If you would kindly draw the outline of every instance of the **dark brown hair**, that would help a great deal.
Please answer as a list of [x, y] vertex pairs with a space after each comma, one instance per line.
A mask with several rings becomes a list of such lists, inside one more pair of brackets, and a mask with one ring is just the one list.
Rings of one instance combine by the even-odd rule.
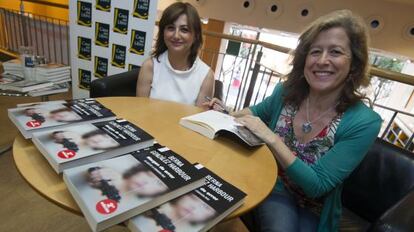
[[188, 27], [190, 31], [194, 36], [194, 40], [190, 50], [190, 53], [188, 59], [188, 64], [191, 66], [195, 61], [203, 41], [202, 34], [201, 21], [197, 11], [190, 3], [177, 2], [172, 4], [165, 9], [159, 22], [159, 29], [155, 46], [155, 49], [152, 54], [158, 61], [159, 56], [167, 50], [167, 47], [164, 40], [164, 31], [165, 27], [173, 23], [183, 14], [187, 16]]
[[368, 37], [365, 25], [363, 20], [348, 10], [338, 10], [319, 18], [309, 25], [307, 29], [303, 32], [299, 38], [299, 42], [297, 47], [293, 53], [292, 70], [287, 76], [287, 79], [284, 83], [285, 91], [284, 102], [299, 108], [301, 102], [309, 95], [309, 86], [304, 76], [304, 69], [307, 55], [313, 42], [321, 32], [334, 28], [343, 28], [348, 36], [350, 43], [349, 45], [352, 53], [351, 60], [351, 65], [349, 75], [345, 81], [345, 85], [339, 97], [339, 103], [335, 109], [339, 114], [347, 110], [345, 109], [366, 97], [358, 91], [358, 87], [369, 85], [368, 68]]

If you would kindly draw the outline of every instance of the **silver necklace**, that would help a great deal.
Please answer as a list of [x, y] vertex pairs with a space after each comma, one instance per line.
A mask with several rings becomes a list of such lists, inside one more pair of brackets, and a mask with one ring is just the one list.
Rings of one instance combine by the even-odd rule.
[[327, 110], [321, 114], [315, 119], [311, 121], [309, 119], [309, 98], [308, 96], [306, 103], [306, 120], [302, 125], [302, 131], [306, 134], [311, 132], [313, 128], [312, 129], [312, 124], [316, 122], [329, 112], [332, 108], [334, 108], [340, 103], [338, 102], [332, 107], [331, 107]]

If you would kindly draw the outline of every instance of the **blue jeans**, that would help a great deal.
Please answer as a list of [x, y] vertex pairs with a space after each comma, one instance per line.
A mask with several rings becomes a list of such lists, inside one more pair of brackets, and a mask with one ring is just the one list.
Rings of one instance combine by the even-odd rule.
[[309, 209], [300, 207], [296, 202], [296, 200], [286, 190], [283, 192], [277, 192], [273, 190], [269, 197], [253, 211], [254, 217], [259, 227], [260, 231], [265, 232], [294, 232], [298, 231], [303, 232], [317, 231], [319, 220], [319, 216], [309, 210]]

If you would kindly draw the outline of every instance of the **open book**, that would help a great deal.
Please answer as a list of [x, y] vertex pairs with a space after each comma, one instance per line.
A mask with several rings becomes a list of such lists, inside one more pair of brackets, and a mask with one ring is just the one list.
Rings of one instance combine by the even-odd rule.
[[211, 139], [213, 139], [220, 134], [225, 133], [230, 133], [235, 135], [248, 145], [251, 146], [255, 146], [262, 145], [264, 142], [255, 135], [249, 130], [245, 127], [239, 124], [234, 121], [234, 117], [214, 110], [211, 110], [185, 117], [180, 119], [180, 124], [183, 126], [201, 134]]

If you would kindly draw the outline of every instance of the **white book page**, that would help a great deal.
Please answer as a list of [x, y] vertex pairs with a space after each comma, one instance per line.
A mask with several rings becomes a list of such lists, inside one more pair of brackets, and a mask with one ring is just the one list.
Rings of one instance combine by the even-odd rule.
[[192, 115], [184, 118], [182, 119], [194, 122], [199, 122], [209, 126], [210, 127], [216, 132], [222, 129], [225, 129], [230, 131], [234, 131], [236, 127], [236, 126], [241, 125], [234, 121], [234, 117], [214, 110], [210, 110], [198, 114]]

